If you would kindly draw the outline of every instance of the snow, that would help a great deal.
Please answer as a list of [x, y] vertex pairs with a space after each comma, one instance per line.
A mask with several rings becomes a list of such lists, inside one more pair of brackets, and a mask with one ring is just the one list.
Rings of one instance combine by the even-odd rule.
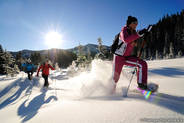
[[34, 77], [32, 81], [29, 81], [26, 74], [22, 72], [15, 77], [11, 77], [2, 75], [0, 77], [0, 118], [2, 123], [17, 123], [21, 122], [38, 123], [100, 123], [142, 123], [144, 119], [149, 118], [153, 120], [159, 120], [157, 119], [168, 120], [170, 117], [172, 120], [182, 119], [184, 122], [184, 81], [184, 58], [180, 58], [176, 59], [148, 61], [149, 73], [148, 82], [159, 84], [159, 90], [155, 95], [151, 95], [149, 99], [145, 99], [144, 94], [133, 92], [136, 88], [136, 76], [134, 76], [127, 98], [123, 97], [122, 89], [127, 87], [131, 76], [132, 68], [126, 67], [124, 68], [117, 86], [117, 90], [115, 94], [109, 94], [112, 87], [111, 79], [112, 71], [112, 61], [106, 61], [94, 60], [92, 63], [92, 67], [91, 71], [82, 72], [78, 70], [78, 74], [74, 75], [67, 74], [67, 70], [57, 71], [52, 71], [49, 80], [50, 86], [47, 91], [42, 88], [44, 81], [42, 77]]

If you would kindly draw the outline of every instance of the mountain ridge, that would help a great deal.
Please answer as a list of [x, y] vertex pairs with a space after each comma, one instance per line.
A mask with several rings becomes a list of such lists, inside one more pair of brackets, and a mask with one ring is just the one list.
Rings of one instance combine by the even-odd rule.
[[[75, 46], [77, 47], [67, 49], [51, 48], [52, 49], [38, 50], [31, 50], [25, 49], [18, 51], [9, 51], [15, 58], [16, 56], [19, 52], [21, 52], [23, 57], [27, 58], [31, 56], [31, 54], [36, 52], [42, 54], [40, 55], [44, 55], [48, 54], [48, 52], [52, 53], [58, 51], [68, 51], [78, 54], [78, 46]], [[83, 52], [85, 56], [90, 50], [91, 53], [96, 54], [99, 52], [98, 49], [98, 45], [94, 44], [89, 44], [91, 43], [85, 45], [81, 45], [82, 47], [82, 54]], [[104, 48], [108, 50], [110, 50], [110, 47], [105, 45], [103, 45]], [[88, 50], [89, 48], [89, 51]]]

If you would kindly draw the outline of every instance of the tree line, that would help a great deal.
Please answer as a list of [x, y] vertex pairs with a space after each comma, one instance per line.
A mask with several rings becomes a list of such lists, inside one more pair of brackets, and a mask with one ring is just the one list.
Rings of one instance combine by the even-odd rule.
[[[164, 16], [154, 25], [149, 35], [145, 37], [146, 43], [142, 57], [145, 59], [166, 59], [171, 58], [182, 57], [184, 54], [184, 10], [183, 10], [179, 13], [178, 11], [177, 13], [172, 15], [168, 15], [168, 14]], [[141, 44], [140, 41], [139, 41], [138, 46], [139, 48]], [[144, 39], [139, 39], [139, 40], [143, 40]]]

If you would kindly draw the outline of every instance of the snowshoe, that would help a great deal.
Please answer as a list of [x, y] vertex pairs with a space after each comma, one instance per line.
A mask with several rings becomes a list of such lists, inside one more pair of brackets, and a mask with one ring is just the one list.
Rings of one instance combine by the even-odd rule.
[[149, 83], [148, 86], [148, 90], [152, 92], [153, 93], [157, 91], [159, 87], [159, 85], [154, 83]]
[[147, 91], [151, 91], [153, 93], [157, 91], [159, 86], [157, 85], [159, 84], [151, 83], [147, 84], [149, 85], [138, 84], [138, 89]]

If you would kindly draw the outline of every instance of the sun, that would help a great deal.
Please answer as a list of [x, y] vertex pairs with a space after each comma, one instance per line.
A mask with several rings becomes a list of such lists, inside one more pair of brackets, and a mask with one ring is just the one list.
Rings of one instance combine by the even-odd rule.
[[50, 48], [57, 48], [61, 47], [62, 40], [62, 36], [59, 32], [55, 31], [52, 31], [48, 32], [45, 36], [45, 44]]

